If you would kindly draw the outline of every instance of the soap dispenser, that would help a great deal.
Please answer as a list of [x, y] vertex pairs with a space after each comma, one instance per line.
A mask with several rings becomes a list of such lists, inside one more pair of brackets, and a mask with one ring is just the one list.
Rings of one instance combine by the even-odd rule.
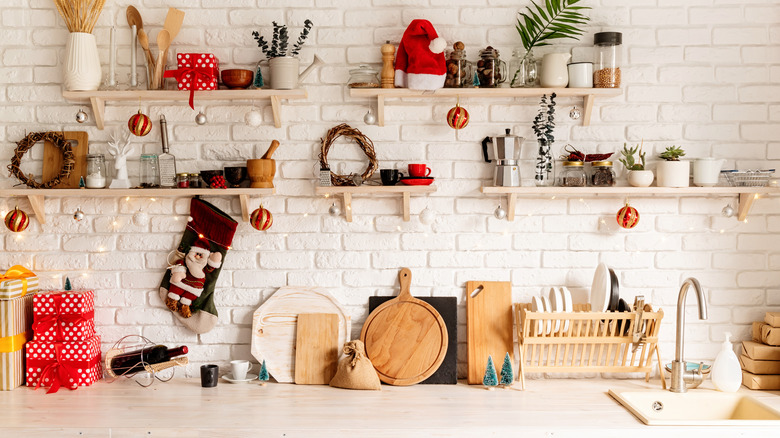
[[736, 392], [740, 387], [742, 380], [742, 373], [740, 364], [737, 357], [734, 352], [732, 344], [730, 341], [731, 333], [726, 332], [724, 341], [721, 350], [718, 354], [713, 365], [711, 375], [712, 381], [717, 390], [724, 392]]

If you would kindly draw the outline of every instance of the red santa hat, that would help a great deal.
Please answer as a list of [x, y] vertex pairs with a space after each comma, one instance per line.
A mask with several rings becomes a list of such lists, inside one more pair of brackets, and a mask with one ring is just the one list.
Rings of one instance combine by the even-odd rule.
[[194, 252], [200, 254], [204, 256], [209, 256], [210, 252], [210, 244], [207, 239], [201, 237], [194, 242], [190, 248], [190, 252]]
[[433, 26], [428, 20], [416, 19], [411, 22], [405, 31], [399, 45], [395, 61], [395, 86], [397, 87], [421, 90], [435, 90], [443, 87], [446, 76], [446, 64], [443, 52], [446, 46], [446, 41], [439, 37]]

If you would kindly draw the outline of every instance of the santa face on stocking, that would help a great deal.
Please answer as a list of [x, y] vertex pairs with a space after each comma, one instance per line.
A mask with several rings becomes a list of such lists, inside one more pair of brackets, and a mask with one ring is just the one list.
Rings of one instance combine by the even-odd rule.
[[178, 311], [186, 319], [192, 316], [190, 306], [203, 292], [206, 274], [212, 272], [221, 266], [222, 256], [220, 252], [211, 252], [209, 242], [203, 237], [194, 242], [184, 259], [177, 261], [171, 268], [170, 287], [167, 295], [166, 302], [167, 307], [174, 312]]

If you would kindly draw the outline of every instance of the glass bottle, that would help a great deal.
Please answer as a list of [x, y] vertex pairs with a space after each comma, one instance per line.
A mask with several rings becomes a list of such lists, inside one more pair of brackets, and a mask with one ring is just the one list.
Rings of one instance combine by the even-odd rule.
[[554, 161], [552, 153], [552, 144], [546, 141], [538, 140], [538, 151], [535, 169], [535, 186], [546, 187], [554, 185]]
[[563, 187], [584, 187], [587, 180], [584, 167], [584, 163], [581, 161], [565, 161], [562, 163], [563, 167], [559, 180], [559, 185]]
[[592, 164], [591, 186], [598, 187], [610, 187], [615, 185], [615, 179], [616, 181], [615, 173], [613, 169], [613, 163], [610, 161], [594, 161]]
[[480, 58], [477, 62], [477, 72], [479, 80], [479, 88], [495, 88], [505, 81], [507, 74], [506, 63], [500, 60], [499, 51], [489, 46], [480, 52]]
[[602, 32], [594, 34], [595, 58], [594, 63], [593, 84], [594, 88], [619, 88], [621, 83], [622, 49], [622, 33], [618, 32]]
[[117, 375], [127, 375], [139, 372], [146, 371], [145, 366], [170, 361], [172, 358], [189, 353], [187, 346], [182, 346], [173, 348], [169, 348], [163, 345], [154, 345], [156, 346], [147, 347], [139, 350], [122, 353], [113, 357], [110, 361], [111, 371]]
[[103, 154], [87, 154], [87, 166], [86, 187], [91, 189], [96, 188], [105, 188], [106, 184], [106, 173], [105, 158]]
[[140, 188], [156, 188], [160, 187], [159, 180], [158, 157], [154, 154], [143, 154], [140, 158]]
[[463, 43], [459, 41], [453, 45], [453, 50], [450, 54], [446, 62], [446, 67], [447, 71], [444, 88], [469, 88], [474, 86], [473, 81], [473, 66], [471, 62], [466, 59], [466, 54]]
[[538, 77], [537, 61], [531, 49], [526, 52], [524, 48], [520, 47], [514, 49], [512, 58], [509, 64], [509, 71], [511, 78], [510, 87], [514, 88], [527, 87], [537, 87]]
[[171, 188], [176, 187], [176, 168], [175, 157], [169, 153], [167, 122], [164, 115], [160, 115], [160, 126], [162, 146], [162, 153], [158, 157], [158, 163], [160, 183], [160, 187]]

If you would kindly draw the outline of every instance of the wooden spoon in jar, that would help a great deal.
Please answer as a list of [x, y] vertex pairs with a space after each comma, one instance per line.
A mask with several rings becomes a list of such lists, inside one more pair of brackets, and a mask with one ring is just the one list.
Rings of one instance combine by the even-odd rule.
[[153, 58], [149, 47], [149, 43], [148, 36], [142, 28], [138, 28], [138, 38], [139, 42], [143, 49], [145, 53], [147, 64], [147, 73], [150, 89], [154, 89], [152, 85], [155, 70], [156, 70], [155, 62]]
[[157, 36], [158, 54], [155, 68], [154, 81], [158, 89], [162, 87], [162, 78], [165, 65], [165, 61], [164, 56], [170, 45], [171, 41], [170, 33], [164, 29], [159, 31]]

